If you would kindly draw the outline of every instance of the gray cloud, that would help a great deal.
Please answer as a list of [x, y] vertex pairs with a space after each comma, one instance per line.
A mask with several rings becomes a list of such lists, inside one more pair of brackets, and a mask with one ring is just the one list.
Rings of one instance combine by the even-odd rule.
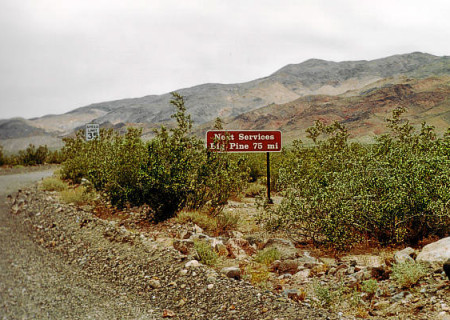
[[373, 59], [406, 52], [421, 51], [437, 55], [449, 55], [450, 22], [446, 15], [450, 10], [448, 0], [411, 1], [302, 0], [238, 0], [221, 1], [217, 0], [136, 0], [132, 1], [112, 0], [3, 0], [0, 4], [0, 96], [1, 118], [16, 116], [31, 117], [52, 113], [60, 113], [94, 102], [162, 93], [207, 82], [233, 83], [246, 81], [267, 75], [289, 63], [298, 63], [310, 58], [337, 60]]

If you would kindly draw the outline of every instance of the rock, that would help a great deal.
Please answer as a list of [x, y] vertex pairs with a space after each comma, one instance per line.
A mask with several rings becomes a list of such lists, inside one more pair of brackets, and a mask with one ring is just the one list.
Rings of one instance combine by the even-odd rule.
[[249, 255], [256, 253], [256, 250], [249, 244], [247, 240], [243, 239], [229, 239], [226, 244], [225, 243], [228, 253], [228, 257], [239, 260], [249, 259]]
[[[305, 264], [305, 266], [310, 268], [314, 265], [322, 264], [319, 260], [314, 257], [312, 257], [308, 251], [304, 251], [302, 255], [297, 259], [300, 263]], [[307, 265], [309, 266], [306, 266]]]
[[182, 229], [178, 231], [177, 235], [179, 239], [188, 239], [192, 236], [192, 232], [188, 230], [184, 229]]
[[304, 282], [309, 281], [310, 273], [311, 275], [311, 270], [309, 269], [305, 269], [296, 273], [292, 276], [293, 280], [299, 281], [300, 282]]
[[227, 231], [226, 235], [230, 238], [242, 239], [243, 237], [243, 233], [240, 232], [235, 230], [230, 230], [228, 231]]
[[439, 313], [437, 319], [440, 320], [450, 320], [450, 314], [444, 311], [443, 311]]
[[212, 238], [207, 235], [202, 233], [194, 233], [194, 235], [193, 233], [189, 239], [190, 240], [199, 240], [210, 241], [211, 239]]
[[332, 266], [336, 266], [336, 259], [334, 258], [326, 257], [323, 257], [319, 258], [319, 260], [320, 262], [325, 264], [331, 267]]
[[282, 295], [294, 301], [303, 301], [305, 297], [304, 292], [303, 294], [297, 289], [285, 289], [284, 291], [283, 289]]
[[292, 242], [288, 240], [277, 238], [271, 238], [265, 242], [263, 249], [264, 248], [277, 248], [278, 250], [281, 254], [281, 258], [282, 260], [287, 259], [294, 259], [296, 258], [298, 254], [297, 250]]
[[345, 256], [341, 258], [342, 261], [349, 264], [352, 260], [356, 261], [357, 265], [359, 266], [376, 267], [380, 267], [384, 262], [381, 257], [374, 255], [348, 255], [350, 256]]
[[199, 267], [200, 265], [199, 261], [195, 260], [192, 260], [188, 262], [185, 265], [186, 269], [187, 268]]
[[180, 252], [184, 254], [189, 254], [193, 248], [194, 246], [194, 241], [189, 239], [185, 239], [181, 240], [175, 239], [173, 242], [173, 247]]
[[370, 269], [371, 275], [371, 277], [377, 280], [384, 280], [388, 279], [391, 272], [385, 265], [382, 265], [378, 267], [374, 267]]
[[417, 262], [424, 262], [433, 265], [437, 265], [437, 264], [441, 265], [449, 259], [450, 259], [450, 237], [447, 237], [435, 242], [429, 244], [423, 247], [422, 251], [418, 255], [416, 259]]
[[414, 260], [412, 257], [413, 254], [415, 254], [415, 252], [413, 248], [409, 247], [406, 248], [400, 251], [397, 251], [394, 255], [394, 259], [395, 263], [401, 263], [410, 262], [414, 262]]
[[411, 295], [411, 293], [407, 291], [403, 291], [393, 296], [391, 299], [392, 302], [398, 302]]
[[379, 301], [374, 304], [373, 307], [376, 310], [381, 310], [385, 309], [391, 305], [390, 301], [386, 300], [381, 300], [383, 301]]
[[175, 312], [171, 310], [167, 309], [164, 309], [163, 312], [163, 318], [174, 317], [176, 316]]
[[150, 281], [149, 279], [149, 284], [152, 289], [156, 289], [161, 287], [161, 284], [159, 280], [155, 279], [151, 279]]
[[185, 276], [183, 275], [187, 275], [188, 271], [187, 269], [182, 269], [181, 271], [180, 269], [180, 273], [179, 271], [180, 275]]
[[193, 232], [197, 234], [202, 234], [204, 232], [202, 228], [195, 224], [193, 228]]
[[240, 280], [241, 276], [241, 271], [239, 267], [226, 267], [221, 269], [221, 273], [225, 274], [228, 278], [232, 278], [236, 280]]
[[278, 272], [276, 273], [281, 274], [288, 273], [293, 274], [297, 273], [298, 269], [301, 264], [298, 260], [294, 260], [288, 259], [290, 260], [277, 260], [272, 263], [269, 267], [269, 271], [274, 272]]
[[444, 263], [443, 267], [444, 271], [450, 281], [450, 258]]

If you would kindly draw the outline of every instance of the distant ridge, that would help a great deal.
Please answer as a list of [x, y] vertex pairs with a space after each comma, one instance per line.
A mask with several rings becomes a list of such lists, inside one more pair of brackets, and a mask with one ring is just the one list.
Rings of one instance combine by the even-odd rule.
[[[209, 122], [218, 117], [225, 119], [231, 124], [239, 116], [269, 106], [281, 106], [308, 96], [327, 96], [349, 99], [361, 96], [362, 92], [379, 89], [381, 84], [400, 84], [411, 79], [424, 79], [432, 77], [443, 79], [450, 75], [450, 57], [446, 56], [441, 57], [419, 52], [407, 53], [369, 61], [351, 61], [335, 62], [316, 59], [312, 59], [296, 64], [289, 64], [266, 77], [239, 84], [221, 84], [215, 83], [203, 84], [189, 88], [175, 90], [185, 97], [187, 110], [196, 126], [207, 127]], [[173, 110], [169, 103], [171, 96], [169, 93], [161, 95], [149, 95], [144, 97], [97, 103], [82, 107], [61, 115], [52, 115], [26, 120], [26, 125], [16, 127], [24, 129], [11, 131], [10, 126], [0, 127], [0, 143], [8, 148], [8, 140], [15, 139], [15, 146], [20, 144], [17, 139], [27, 140], [27, 136], [53, 137], [71, 134], [74, 129], [82, 127], [85, 123], [94, 121], [107, 126], [119, 128], [131, 125], [143, 127], [145, 136], [150, 136], [151, 129], [163, 123], [170, 123]], [[448, 99], [439, 107], [448, 109]], [[448, 88], [448, 82], [444, 81], [440, 85]], [[274, 107], [272, 107], [273, 116], [278, 116]], [[293, 127], [285, 126], [283, 130], [291, 130]], [[1, 123], [7, 123], [14, 120], [1, 120]], [[34, 132], [28, 127], [37, 128]], [[447, 124], [445, 119], [440, 125]]]

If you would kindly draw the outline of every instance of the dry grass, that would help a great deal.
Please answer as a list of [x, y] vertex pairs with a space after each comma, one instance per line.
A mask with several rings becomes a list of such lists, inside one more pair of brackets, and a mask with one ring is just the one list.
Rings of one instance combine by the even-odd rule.
[[278, 260], [281, 258], [281, 254], [277, 248], [267, 248], [261, 251], [260, 251], [255, 255], [254, 260], [259, 263], [269, 266], [270, 264], [276, 260]]
[[81, 205], [89, 203], [93, 201], [94, 199], [94, 194], [92, 193], [87, 192], [85, 187], [81, 186], [78, 187], [73, 189], [69, 189], [61, 191], [60, 194], [62, 200], [67, 203], [71, 203], [77, 205]]
[[205, 212], [199, 211], [181, 211], [177, 216], [176, 221], [182, 224], [186, 223], [191, 222], [196, 224], [205, 230], [213, 233], [217, 235], [224, 233], [225, 231], [237, 229], [240, 219], [237, 214], [231, 213], [223, 212], [216, 216], [213, 216]]
[[46, 191], [63, 191], [67, 189], [68, 188], [67, 184], [58, 178], [56, 177], [49, 177], [44, 179], [43, 178], [41, 185], [42, 189]]

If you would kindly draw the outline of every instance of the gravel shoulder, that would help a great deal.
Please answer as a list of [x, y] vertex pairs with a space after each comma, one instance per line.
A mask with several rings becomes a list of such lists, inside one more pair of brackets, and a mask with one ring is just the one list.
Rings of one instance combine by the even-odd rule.
[[66, 259], [37, 242], [32, 230], [32, 224], [29, 215], [11, 215], [6, 199], [9, 193], [53, 173], [46, 171], [3, 176], [0, 177], [0, 244], [0, 319], [7, 319], [159, 319], [149, 303], [130, 294], [123, 287], [106, 282], [100, 278], [89, 277], [83, 269], [76, 265], [68, 264]]
[[25, 184], [39, 179], [52, 172], [1, 176], [0, 233], [0, 314], [2, 319], [158, 319], [162, 318], [189, 319], [338, 319], [338, 315], [293, 302], [288, 298], [255, 288], [247, 282], [230, 279], [204, 266], [186, 267], [188, 257], [159, 243], [146, 235], [128, 230], [116, 222], [102, 220], [93, 216], [89, 209], [61, 204], [56, 194], [41, 191], [34, 185], [14, 194], [10, 202], [14, 203], [16, 209], [11, 214], [6, 199], [7, 194]]

